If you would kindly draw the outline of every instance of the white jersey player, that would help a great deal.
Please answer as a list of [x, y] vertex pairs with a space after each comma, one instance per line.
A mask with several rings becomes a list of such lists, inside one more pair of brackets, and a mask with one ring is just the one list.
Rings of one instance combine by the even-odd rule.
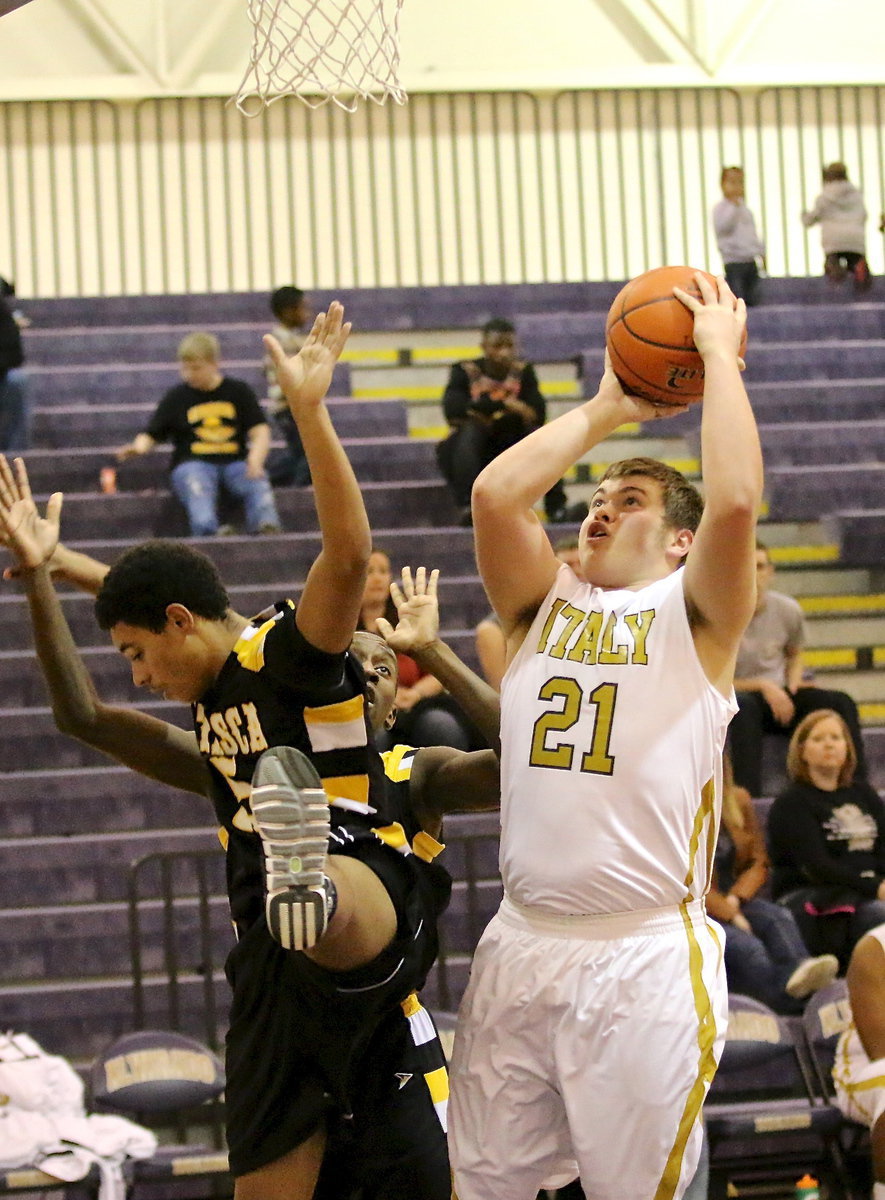
[[837, 1102], [847, 1118], [870, 1127], [873, 1165], [875, 1179], [872, 1200], [885, 1200], [885, 924], [875, 927], [859, 940], [852, 954], [847, 976], [852, 1015], [851, 1023], [841, 1035], [836, 1050], [833, 1072]]
[[694, 313], [694, 338], [706, 366], [701, 442], [707, 507], [681, 474], [652, 459], [616, 463], [602, 478], [579, 536], [584, 583], [558, 562], [533, 509], [553, 481], [620, 424], [672, 413], [625, 394], [608, 364], [597, 395], [501, 455], [480, 475], [472, 496], [479, 569], [505, 635], [509, 664], [502, 686], [502, 871], [506, 898], [479, 944], [456, 1038], [453, 1063], [450, 1145], [459, 1200], [528, 1200], [563, 1163], [576, 1158], [585, 1192], [595, 1200], [667, 1200], [681, 1195], [694, 1173], [701, 1142], [699, 1113], [720, 1054], [727, 1012], [720, 929], [706, 918], [703, 905], [718, 826], [722, 747], [734, 703], [731, 681], [740, 637], [753, 612], [755, 523], [761, 497], [762, 465], [755, 423], [740, 377], [739, 346], [747, 314], [721, 278], [716, 289], [698, 275], [699, 298], [675, 292]]

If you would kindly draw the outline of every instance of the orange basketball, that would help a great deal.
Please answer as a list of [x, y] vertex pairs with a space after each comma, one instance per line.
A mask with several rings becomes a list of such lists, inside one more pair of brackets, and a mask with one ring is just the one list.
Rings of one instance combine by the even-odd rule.
[[[694, 278], [697, 269], [687, 266], [666, 266], [648, 271], [627, 283], [617, 295], [609, 311], [606, 326], [606, 341], [613, 368], [625, 391], [650, 401], [678, 406], [702, 401], [704, 386], [704, 363], [693, 342], [693, 313], [673, 295], [672, 287], [677, 286], [698, 297], [700, 293]], [[714, 276], [702, 272], [715, 288]], [[742, 357], [746, 344], [746, 331], [740, 349]]]

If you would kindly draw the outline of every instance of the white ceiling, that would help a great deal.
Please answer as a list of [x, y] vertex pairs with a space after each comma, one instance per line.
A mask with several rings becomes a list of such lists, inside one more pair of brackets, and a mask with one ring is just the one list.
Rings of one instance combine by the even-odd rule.
[[[400, 21], [400, 82], [410, 91], [539, 90], [571, 88], [716, 85], [753, 87], [790, 83], [885, 83], [885, 5], [878, 0], [556, 0], [554, 7], [536, 0], [405, 0]], [[247, 0], [32, 0], [0, 0], [0, 99], [31, 99], [234, 94], [246, 67], [252, 35]], [[360, 10], [394, 0], [353, 0]], [[284, 0], [303, 8], [306, 0]], [[264, 0], [269, 8], [283, 0]]]

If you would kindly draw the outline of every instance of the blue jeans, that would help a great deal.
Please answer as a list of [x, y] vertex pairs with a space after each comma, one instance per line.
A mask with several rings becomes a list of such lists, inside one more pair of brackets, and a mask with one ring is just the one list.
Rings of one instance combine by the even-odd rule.
[[725, 963], [729, 990], [753, 997], [779, 1013], [801, 1012], [802, 1005], [786, 995], [784, 987], [794, 969], [810, 955], [793, 914], [782, 906], [763, 899], [755, 898], [743, 903], [741, 911], [751, 926], [752, 932], [743, 931], [731, 923], [723, 923], [725, 934]]
[[8, 371], [0, 384], [0, 451], [17, 452], [28, 449], [30, 442], [30, 407], [28, 401], [28, 382], [26, 372], [20, 368], [13, 368]]
[[192, 537], [213, 536], [219, 529], [218, 506], [219, 489], [222, 485], [229, 493], [243, 502], [248, 533], [256, 533], [265, 525], [281, 527], [271, 486], [266, 476], [256, 479], [247, 478], [245, 460], [236, 460], [223, 464], [208, 463], [195, 459], [188, 459], [178, 464], [171, 472], [170, 479], [173, 492], [185, 507]]

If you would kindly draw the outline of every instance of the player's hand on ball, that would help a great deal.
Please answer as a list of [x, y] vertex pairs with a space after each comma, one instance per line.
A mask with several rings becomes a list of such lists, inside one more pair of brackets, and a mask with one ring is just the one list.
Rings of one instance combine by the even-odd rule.
[[742, 363], [740, 355], [744, 345], [747, 315], [745, 301], [735, 297], [723, 276], [717, 277], [715, 289], [703, 272], [697, 272], [694, 278], [700, 293], [700, 299], [679, 287], [673, 287], [674, 294], [694, 315], [694, 340], [698, 351], [703, 357], [720, 352], [735, 354]]
[[605, 391], [616, 398], [624, 411], [624, 422], [643, 422], [656, 419], [665, 419], [687, 411], [688, 405], [656, 403], [637, 396], [625, 391], [613, 368], [609, 352], [606, 348], [605, 355], [605, 370], [599, 391]]

